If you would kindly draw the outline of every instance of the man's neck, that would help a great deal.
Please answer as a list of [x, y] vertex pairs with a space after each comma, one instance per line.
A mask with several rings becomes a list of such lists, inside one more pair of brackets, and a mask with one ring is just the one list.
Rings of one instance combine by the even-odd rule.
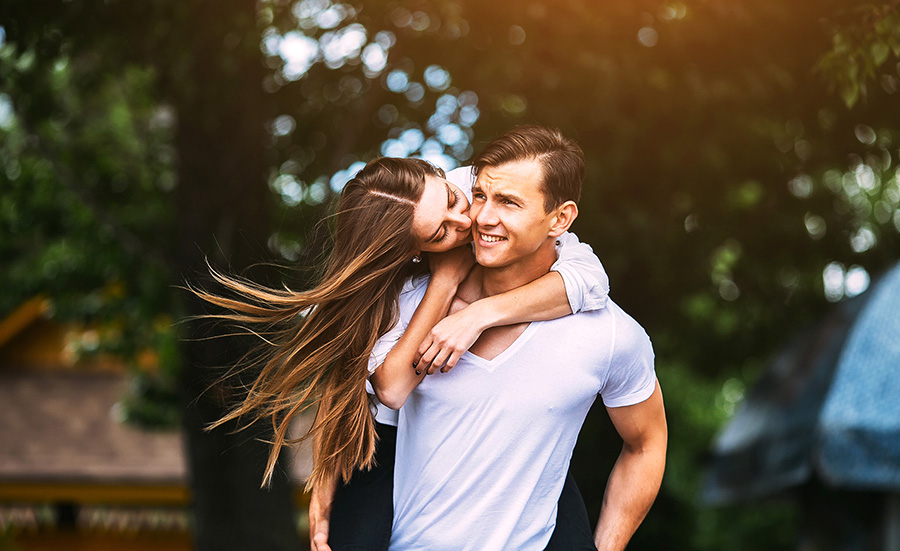
[[507, 266], [495, 268], [482, 267], [482, 279], [481, 290], [484, 297], [491, 296], [515, 289], [539, 278], [549, 272], [556, 259], [555, 239], [548, 239], [546, 243], [531, 255]]

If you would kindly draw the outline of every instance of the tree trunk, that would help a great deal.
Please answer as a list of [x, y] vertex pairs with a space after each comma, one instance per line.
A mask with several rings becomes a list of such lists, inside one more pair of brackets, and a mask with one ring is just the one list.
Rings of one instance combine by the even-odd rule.
[[[265, 97], [261, 85], [263, 70], [260, 60], [254, 3], [241, 0], [225, 0], [217, 2], [197, 2], [188, 16], [199, 23], [189, 37], [180, 37], [191, 49], [184, 54], [185, 65], [173, 70], [182, 76], [169, 81], [177, 117], [176, 147], [178, 156], [176, 206], [178, 231], [177, 258], [182, 278], [195, 282], [206, 273], [205, 258], [222, 270], [237, 274], [263, 259], [269, 226], [265, 173]], [[223, 368], [238, 363], [247, 349], [233, 338], [197, 340], [209, 336], [202, 323], [191, 322], [184, 325], [184, 419], [195, 520], [196, 548], [200, 551], [243, 550], [247, 549], [292, 550], [300, 548], [293, 512], [290, 483], [283, 469], [278, 469], [271, 488], [259, 489], [270, 446], [258, 440], [266, 437], [260, 425], [235, 433], [224, 427], [205, 433], [204, 427], [224, 414], [223, 404], [207, 388]], [[185, 295], [185, 312], [188, 316], [204, 313], [204, 307], [195, 298]]]

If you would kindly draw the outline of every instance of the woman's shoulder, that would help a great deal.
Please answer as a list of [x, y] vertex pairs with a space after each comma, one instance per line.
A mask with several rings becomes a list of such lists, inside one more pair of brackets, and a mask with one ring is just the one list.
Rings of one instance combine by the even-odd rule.
[[430, 280], [430, 273], [423, 273], [425, 274], [420, 274], [407, 278], [401, 290], [401, 296], [409, 294], [424, 294]]
[[430, 280], [430, 274], [426, 273], [408, 278], [405, 282], [398, 298], [398, 303], [401, 320], [409, 321], [419, 304], [423, 299]]

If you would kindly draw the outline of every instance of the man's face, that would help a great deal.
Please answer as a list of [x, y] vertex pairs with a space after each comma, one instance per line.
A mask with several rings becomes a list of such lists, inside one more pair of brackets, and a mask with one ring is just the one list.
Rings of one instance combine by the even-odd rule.
[[548, 238], [554, 214], [544, 212], [544, 195], [541, 190], [542, 178], [542, 167], [537, 160], [516, 161], [482, 169], [473, 187], [473, 199], [470, 212], [477, 262], [483, 266], [493, 268], [505, 267], [527, 259], [536, 253]]

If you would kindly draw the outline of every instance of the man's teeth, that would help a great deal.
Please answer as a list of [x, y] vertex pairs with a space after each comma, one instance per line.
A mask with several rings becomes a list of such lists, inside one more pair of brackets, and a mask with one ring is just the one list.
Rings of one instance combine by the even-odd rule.
[[506, 239], [504, 237], [485, 235], [486, 234], [481, 234], [481, 239], [486, 242], [492, 243], [501, 241]]

